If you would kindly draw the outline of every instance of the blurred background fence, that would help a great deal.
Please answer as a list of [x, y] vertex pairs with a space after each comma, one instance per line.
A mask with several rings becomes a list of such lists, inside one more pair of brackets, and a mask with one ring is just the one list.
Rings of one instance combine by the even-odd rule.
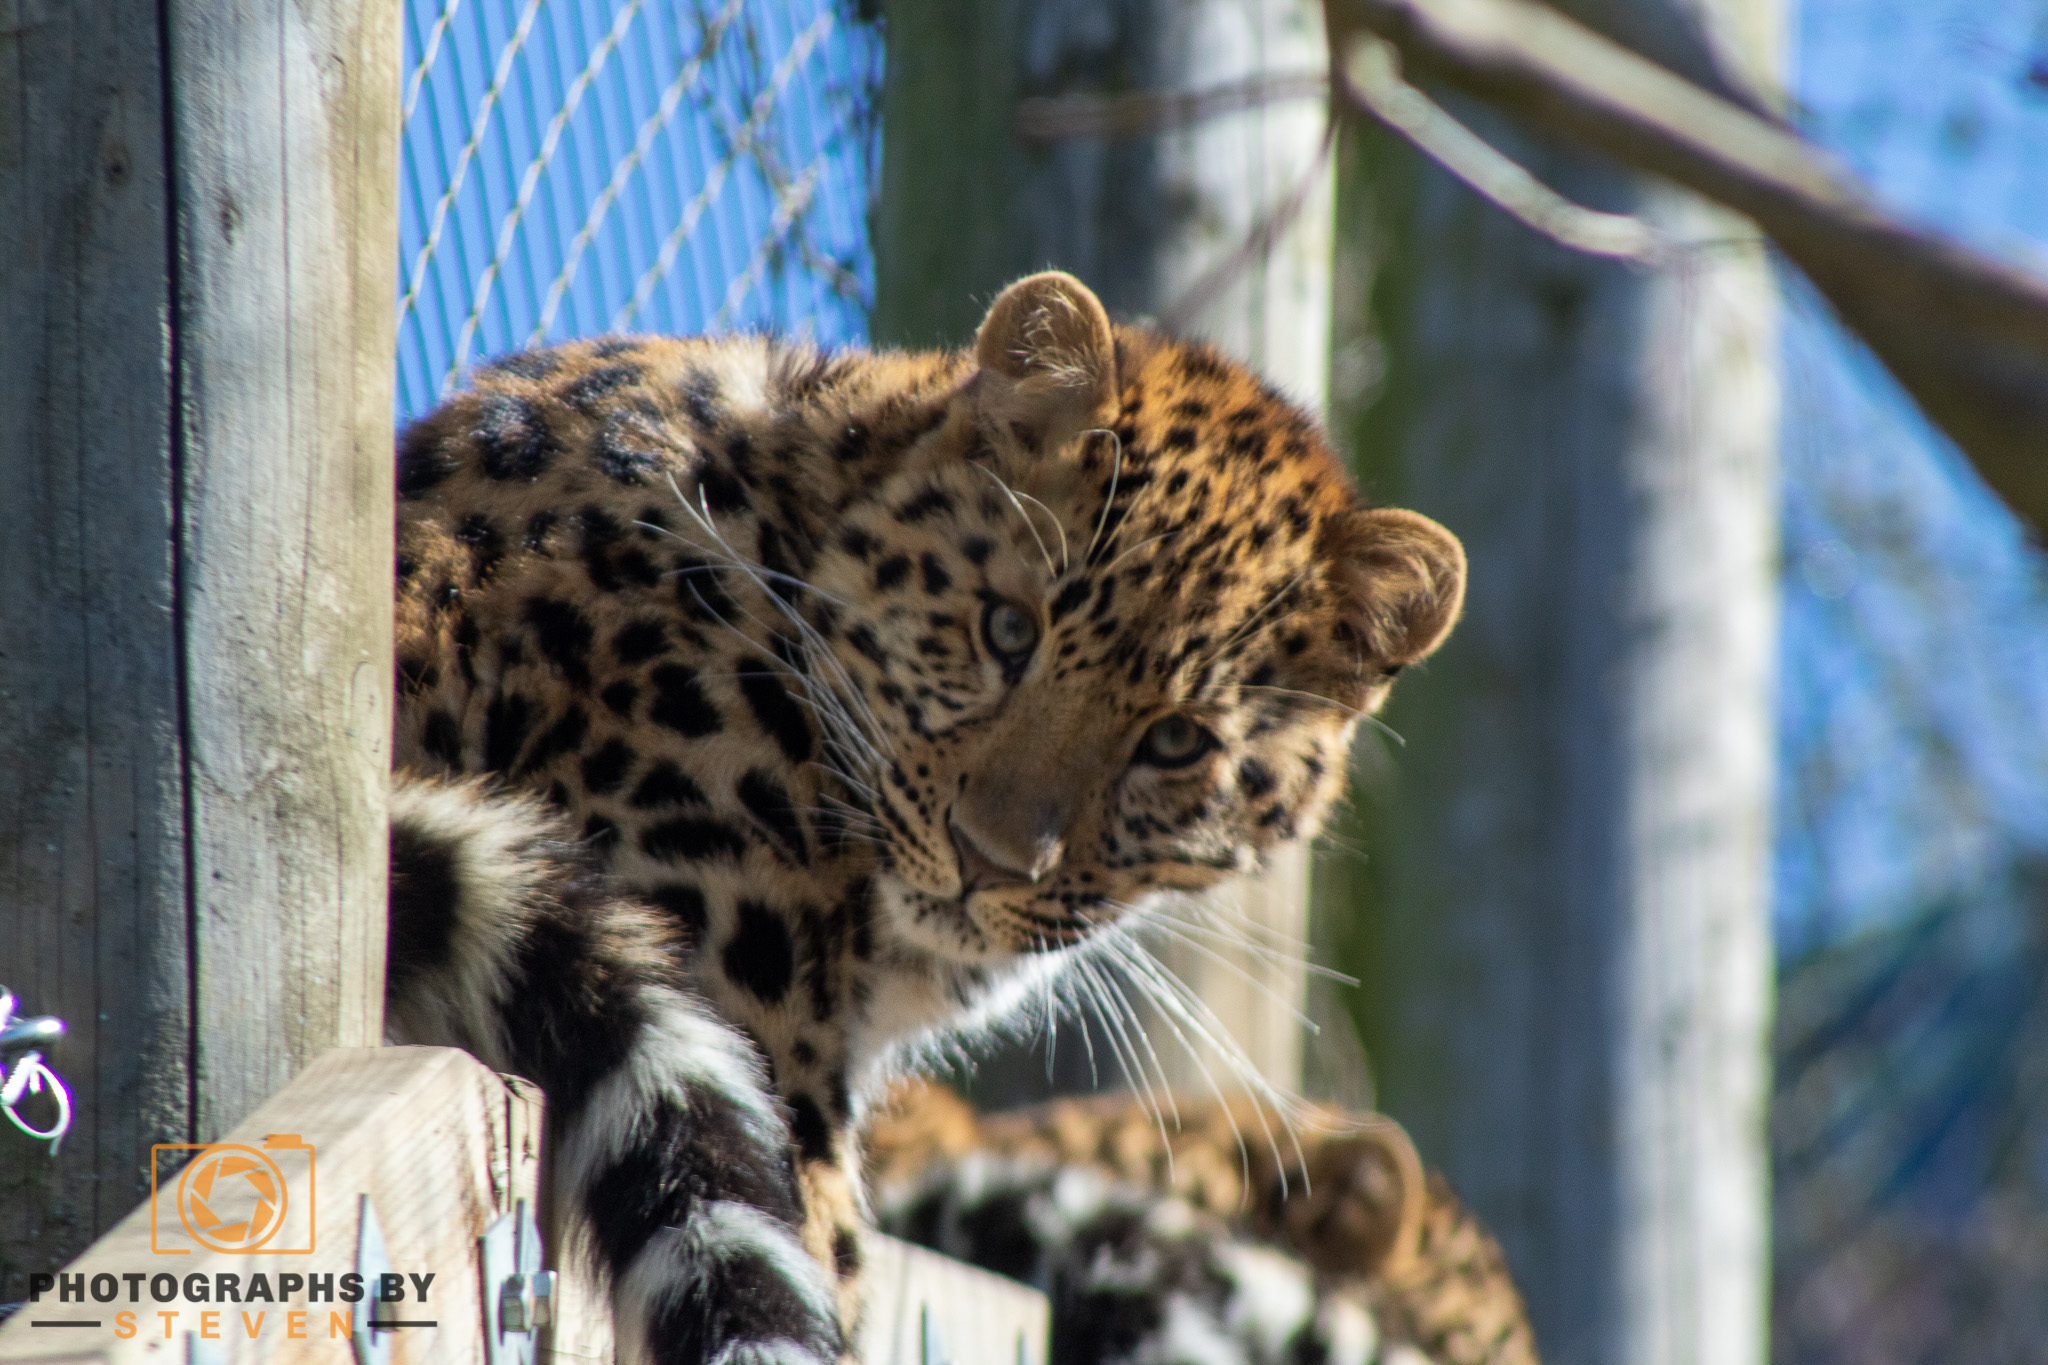
[[[1780, 984], [1774, 1146], [1774, 1356], [1785, 1361], [2037, 1360], [2048, 1337], [2048, 1019], [2042, 1004], [2048, 962], [2048, 592], [2029, 538], [1801, 283], [1788, 279], [1782, 358], [1783, 584], [1774, 893]], [[398, 374], [399, 420], [423, 413], [477, 360], [538, 342], [616, 330], [679, 332], [765, 326], [835, 345], [865, 340], [875, 285], [868, 219], [877, 178], [882, 41], [875, 14], [832, 0], [406, 0]], [[1789, 103], [1796, 120], [1899, 207], [2040, 269], [2048, 252], [2048, 5], [2034, 0], [1803, 0], [1792, 20]], [[1371, 356], [1370, 339], [1337, 337], [1340, 354]]]
[[[1784, 552], [1775, 892], [1780, 968], [1774, 1107], [1774, 1359], [1806, 1363], [2043, 1360], [2048, 1334], [2048, 882], [2048, 596], [2035, 543], [1867, 353], [1846, 339], [1822, 305], [1794, 283], [1785, 327]], [[1800, 0], [1795, 28], [1792, 107], [1800, 124], [1905, 213], [2041, 273], [2048, 264], [2048, 7], [2035, 0]]]

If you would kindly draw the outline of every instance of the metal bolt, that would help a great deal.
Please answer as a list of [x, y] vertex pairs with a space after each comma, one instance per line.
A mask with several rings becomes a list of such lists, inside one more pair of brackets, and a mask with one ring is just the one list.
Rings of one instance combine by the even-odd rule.
[[554, 1319], [553, 1305], [557, 1281], [557, 1271], [541, 1271], [530, 1274], [511, 1274], [504, 1279], [499, 1296], [499, 1327], [501, 1332], [524, 1334], [549, 1325]]

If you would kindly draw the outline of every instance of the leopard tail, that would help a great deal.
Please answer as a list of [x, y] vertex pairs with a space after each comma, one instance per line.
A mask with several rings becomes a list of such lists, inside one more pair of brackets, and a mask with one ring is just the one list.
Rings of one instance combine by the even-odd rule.
[[828, 1365], [843, 1353], [832, 1288], [798, 1237], [804, 1220], [786, 1119], [768, 1090], [754, 1049], [685, 988], [672, 930], [650, 909], [610, 888], [584, 847], [546, 804], [478, 782], [445, 782], [398, 776], [393, 782], [391, 825], [391, 911], [386, 1020], [394, 1041], [463, 1047], [492, 1068], [531, 1079], [546, 1093], [545, 1172], [557, 1219], [610, 1286], [620, 1361], [658, 1365]]

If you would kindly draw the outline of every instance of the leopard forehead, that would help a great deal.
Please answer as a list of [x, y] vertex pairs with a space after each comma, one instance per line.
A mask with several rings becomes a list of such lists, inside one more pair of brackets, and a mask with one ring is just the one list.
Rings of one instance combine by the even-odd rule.
[[1223, 671], [1245, 672], [1282, 635], [1295, 655], [1308, 648], [1311, 623], [1334, 631], [1337, 621], [1318, 532], [1328, 520], [1358, 506], [1346, 477], [1313, 423], [1285, 397], [1209, 347], [1126, 332], [1119, 343], [1130, 364], [1114, 417], [1055, 454], [1036, 449], [1028, 436], [1000, 426], [971, 425], [938, 456], [917, 465], [847, 517], [834, 546], [872, 572], [847, 574], [843, 585], [895, 621], [913, 617], [916, 596], [944, 600], [964, 580], [979, 598], [1039, 596], [1058, 675], [1114, 669], [1132, 689], [1153, 680], [1199, 694]]

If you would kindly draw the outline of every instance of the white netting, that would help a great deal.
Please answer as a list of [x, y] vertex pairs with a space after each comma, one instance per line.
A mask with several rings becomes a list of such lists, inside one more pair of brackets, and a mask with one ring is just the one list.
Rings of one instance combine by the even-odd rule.
[[874, 100], [880, 67], [880, 38], [846, 6], [827, 0], [669, 0], [407, 0], [397, 399], [401, 420], [424, 412], [478, 359], [552, 339], [623, 330], [681, 332], [763, 325], [833, 343], [863, 338], [873, 279], [865, 219], [874, 161]]

